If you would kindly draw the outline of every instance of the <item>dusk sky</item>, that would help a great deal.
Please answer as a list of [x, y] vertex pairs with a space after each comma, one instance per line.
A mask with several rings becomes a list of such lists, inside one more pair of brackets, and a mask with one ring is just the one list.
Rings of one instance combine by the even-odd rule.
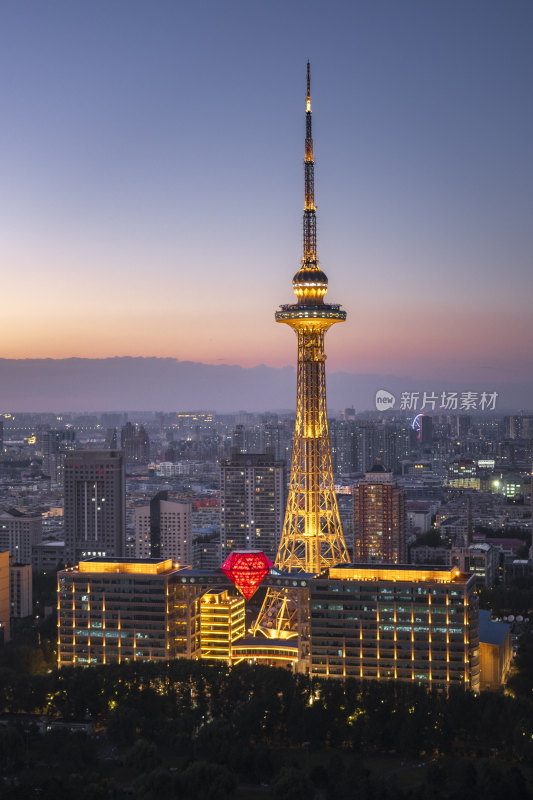
[[0, 58], [2, 123], [0, 127], [0, 264], [2, 271], [1, 358], [161, 356], [208, 363], [295, 365], [295, 334], [273, 320], [278, 305], [293, 301], [291, 280], [300, 263], [305, 115], [305, 63], [311, 59], [319, 260], [330, 281], [327, 300], [343, 304], [349, 319], [327, 334], [328, 369], [462, 381], [514, 381], [530, 377], [533, 366], [532, 218], [533, 198], [533, 3], [529, 0], [351, 0], [347, 2], [130, 0], [2, 0], [0, 7]]

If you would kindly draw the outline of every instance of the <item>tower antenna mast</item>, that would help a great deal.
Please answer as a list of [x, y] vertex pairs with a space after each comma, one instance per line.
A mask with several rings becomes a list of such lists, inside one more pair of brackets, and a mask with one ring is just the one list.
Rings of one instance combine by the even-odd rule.
[[[310, 82], [310, 66], [307, 62], [307, 75], [305, 161], [305, 194], [303, 224], [303, 252], [302, 265], [292, 280], [297, 303], [282, 306], [275, 316], [276, 321], [293, 327], [298, 339], [298, 359], [296, 415], [289, 490], [283, 530], [275, 565], [279, 570], [318, 574], [326, 568], [349, 560], [341, 526], [335, 492], [327, 418], [326, 399], [324, 334], [331, 326], [346, 319], [346, 313], [339, 306], [323, 302], [329, 280], [318, 264], [316, 245], [316, 208], [314, 198], [314, 171]], [[251, 629], [254, 634], [260, 633], [269, 638], [286, 639], [296, 637], [302, 629], [302, 612], [296, 590], [268, 588], [260, 614]], [[298, 647], [301, 651], [304, 644], [300, 636]], [[300, 658], [305, 658], [305, 652], [300, 652]]]

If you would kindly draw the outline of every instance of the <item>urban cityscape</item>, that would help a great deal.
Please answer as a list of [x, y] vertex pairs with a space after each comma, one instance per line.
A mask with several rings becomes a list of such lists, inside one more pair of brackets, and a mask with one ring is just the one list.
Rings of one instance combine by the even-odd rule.
[[[43, 326], [44, 352], [27, 331], [1, 354], [0, 373], [8, 378], [0, 412], [0, 777], [4, 798], [150, 798], [328, 800], [333, 797], [378, 800], [533, 797], [533, 400], [529, 399], [530, 328], [517, 295], [515, 311], [516, 352], [505, 361], [507, 326], [502, 297], [501, 349], [488, 354], [494, 330], [482, 335], [478, 327], [435, 338], [441, 303], [453, 325], [460, 326], [464, 299], [456, 299], [457, 318], [448, 302], [442, 271], [434, 281], [432, 301], [421, 289], [418, 321], [390, 324], [386, 296], [395, 286], [376, 269], [365, 290], [360, 320], [374, 320], [376, 354], [385, 342], [389, 352], [370, 374], [354, 369], [347, 334], [356, 309], [342, 305], [344, 265], [322, 259], [316, 204], [329, 168], [325, 158], [315, 182], [315, 158], [331, 120], [316, 111], [328, 90], [312, 57], [302, 60], [291, 114], [299, 120], [301, 251], [293, 268], [254, 271], [251, 292], [242, 294], [227, 262], [220, 262], [221, 280], [233, 284], [232, 302], [209, 270], [196, 271], [197, 297], [184, 308], [181, 326], [195, 343], [171, 354], [154, 334], [152, 351], [137, 347], [133, 328], [127, 353], [117, 332], [115, 351], [88, 347], [83, 308], [92, 306], [96, 344], [106, 324], [110, 341], [129, 292], [115, 293], [117, 317], [95, 307], [88, 273], [78, 280], [79, 330], [67, 309], [61, 336]], [[280, 294], [269, 323], [278, 339], [263, 336], [264, 364], [244, 354], [254, 339], [253, 317], [273, 288]], [[428, 336], [413, 360], [392, 364], [418, 324]], [[218, 291], [226, 323], [208, 322], [205, 343], [194, 327], [197, 316], [208, 318]], [[163, 317], [187, 295], [190, 270], [185, 270], [172, 303], [160, 306]], [[172, 404], [153, 370], [178, 382], [176, 401]], [[175, 365], [189, 369], [194, 392], [181, 394]], [[501, 5], [492, 1], [484, 35], [497, 31]], [[65, 6], [58, 1], [52, 14], [63, 31]], [[177, 7], [161, 2], [163, 16], [176, 22]], [[136, 2], [132, 20], [154, 24]], [[292, 381], [292, 404], [275, 382]], [[470, 309], [481, 325], [482, 291]], [[9, 24], [16, 33], [25, 16], [10, 12]], [[533, 15], [517, 1], [524, 23], [533, 26]], [[370, 31], [376, 20], [357, 8]], [[132, 384], [125, 387], [120, 376], [131, 370]], [[435, 326], [425, 313], [435, 306]]]

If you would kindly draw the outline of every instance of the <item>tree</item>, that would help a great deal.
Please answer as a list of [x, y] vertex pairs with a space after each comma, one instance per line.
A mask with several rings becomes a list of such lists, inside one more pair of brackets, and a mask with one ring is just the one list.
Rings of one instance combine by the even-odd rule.
[[308, 800], [314, 796], [314, 788], [313, 784], [306, 774], [301, 770], [291, 767], [286, 767], [277, 776], [272, 785], [275, 796], [281, 800]]

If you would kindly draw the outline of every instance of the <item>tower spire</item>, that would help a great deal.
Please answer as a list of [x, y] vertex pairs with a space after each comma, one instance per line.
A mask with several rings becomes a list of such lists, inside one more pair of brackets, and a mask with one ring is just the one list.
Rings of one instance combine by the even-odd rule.
[[310, 64], [308, 60], [307, 68], [306, 126], [305, 151], [304, 167], [305, 171], [305, 195], [303, 225], [303, 254], [302, 265], [313, 268], [318, 268], [316, 245], [316, 207], [314, 199], [314, 171], [312, 125], [311, 97], [310, 92]]

